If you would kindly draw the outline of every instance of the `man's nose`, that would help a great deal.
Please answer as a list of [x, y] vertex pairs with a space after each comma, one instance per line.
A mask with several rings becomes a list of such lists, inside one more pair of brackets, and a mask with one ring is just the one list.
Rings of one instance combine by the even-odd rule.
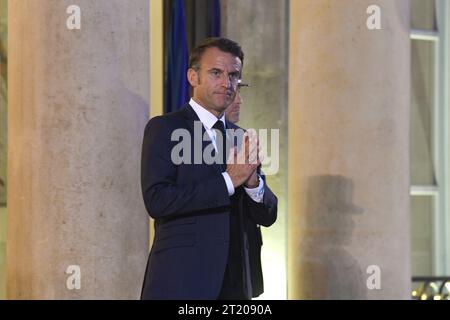
[[227, 73], [223, 73], [222, 76], [222, 85], [227, 88], [232, 88], [233, 86], [232, 76]]

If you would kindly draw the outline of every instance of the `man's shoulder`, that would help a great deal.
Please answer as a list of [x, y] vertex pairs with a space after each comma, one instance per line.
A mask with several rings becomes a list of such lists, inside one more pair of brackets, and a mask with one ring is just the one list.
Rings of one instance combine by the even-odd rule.
[[227, 121], [226, 120], [226, 125], [227, 129], [240, 130], [246, 131], [247, 130], [243, 128], [238, 126], [235, 124], [231, 122]]
[[187, 125], [187, 121], [189, 120], [187, 116], [187, 110], [188, 106], [186, 105], [179, 110], [166, 114], [153, 117], [147, 122], [147, 127], [155, 127], [178, 128], [183, 127]]

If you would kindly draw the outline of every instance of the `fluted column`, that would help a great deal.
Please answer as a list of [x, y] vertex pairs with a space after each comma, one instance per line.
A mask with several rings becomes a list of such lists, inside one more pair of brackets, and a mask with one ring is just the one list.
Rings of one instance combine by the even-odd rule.
[[[143, 204], [140, 188], [140, 152], [144, 127], [148, 117], [149, 60], [148, 53], [148, 0], [82, 0], [72, 1], [50, 0], [9, 0], [9, 25], [8, 190], [7, 296], [13, 299], [81, 299], [102, 298], [135, 299], [139, 297], [148, 250], [148, 221]], [[65, 11], [73, 4], [80, 8], [81, 29], [69, 29], [77, 24], [77, 11]]]
[[[289, 299], [406, 299], [410, 297], [409, 206], [409, 129], [410, 73], [409, 0], [296, 0], [290, 2], [289, 158], [288, 279]], [[372, 15], [366, 12], [370, 5], [377, 5], [381, 10], [381, 29], [369, 30], [365, 21]]]

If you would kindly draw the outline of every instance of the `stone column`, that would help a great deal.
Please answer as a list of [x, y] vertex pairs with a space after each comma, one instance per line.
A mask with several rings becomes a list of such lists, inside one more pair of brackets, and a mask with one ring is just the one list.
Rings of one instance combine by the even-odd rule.
[[0, 0], [0, 301], [5, 299], [6, 284], [5, 280], [6, 266], [6, 232], [7, 228], [6, 223], [6, 198], [7, 174], [6, 170], [7, 150], [6, 146], [7, 136], [7, 64], [7, 0]]
[[[144, 127], [148, 119], [149, 62], [148, 51], [148, 0], [125, 1], [121, 0], [9, 0], [9, 41], [8, 189], [7, 290], [7, 298], [14, 299], [134, 299], [139, 298], [148, 250], [148, 222], [140, 190], [140, 152]], [[69, 30], [65, 22], [73, 14], [65, 12], [72, 3], [81, 8], [81, 29]]]
[[[288, 282], [289, 299], [408, 299], [410, 295], [409, 165], [410, 48], [409, 29], [409, 0], [298, 0], [290, 2], [289, 153]], [[369, 15], [365, 12], [370, 5], [377, 5], [381, 10], [381, 30], [368, 30], [366, 22]]]

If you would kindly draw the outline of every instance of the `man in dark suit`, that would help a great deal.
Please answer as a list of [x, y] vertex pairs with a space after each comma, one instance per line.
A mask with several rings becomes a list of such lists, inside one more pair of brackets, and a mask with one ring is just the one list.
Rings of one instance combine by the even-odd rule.
[[[150, 254], [141, 295], [141, 299], [250, 299], [263, 293], [263, 283], [259, 253], [262, 244], [259, 224], [267, 227], [275, 223], [277, 212], [277, 200], [259, 173], [260, 162], [257, 156], [259, 149], [254, 136], [242, 137], [240, 149], [232, 148], [230, 160], [242, 159], [246, 162], [211, 163], [203, 158], [207, 150], [211, 150], [216, 159], [226, 160], [227, 147], [225, 130], [239, 129], [236, 125], [225, 121], [224, 112], [234, 99], [241, 72], [244, 55], [238, 44], [225, 38], [209, 38], [192, 51], [187, 76], [193, 90], [193, 98], [179, 111], [151, 119], [145, 129], [142, 153], [142, 188], [145, 205], [148, 212], [155, 220], [155, 238]], [[180, 162], [174, 150], [179, 150], [175, 132], [187, 133], [194, 138], [178, 155], [184, 160]], [[198, 150], [202, 156], [198, 159]]]
[[238, 89], [236, 93], [235, 98], [228, 108], [225, 111], [225, 117], [226, 121], [236, 124], [238, 121], [239, 123], [240, 115], [240, 108], [243, 101], [243, 100], [241, 96], [240, 91], [241, 86], [249, 86], [246, 84], [241, 83], [241, 80], [239, 80], [238, 85]]

